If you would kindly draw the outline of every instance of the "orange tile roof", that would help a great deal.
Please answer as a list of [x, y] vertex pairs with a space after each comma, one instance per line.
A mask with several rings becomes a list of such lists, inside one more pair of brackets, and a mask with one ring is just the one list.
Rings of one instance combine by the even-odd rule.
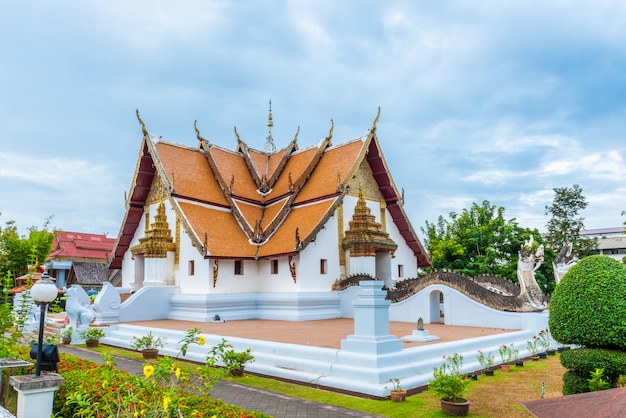
[[230, 185], [232, 177], [234, 176], [233, 193], [234, 195], [253, 200], [260, 200], [260, 196], [257, 192], [257, 185], [255, 184], [242, 155], [216, 147], [211, 147], [209, 152], [226, 186]]
[[185, 148], [171, 144], [159, 142], [155, 146], [165, 174], [173, 184], [175, 190], [178, 195], [193, 198], [205, 202], [213, 203], [224, 206], [229, 205], [207, 162], [205, 156], [201, 150]]
[[234, 201], [241, 213], [247, 221], [247, 222], [251, 229], [254, 229], [255, 225], [257, 221], [261, 220], [264, 211], [262, 207], [256, 204], [250, 204], [245, 202], [239, 201]]
[[279, 211], [283, 209], [289, 202], [287, 198], [285, 198], [265, 207], [262, 227], [266, 228], [271, 222], [275, 220], [275, 218], [279, 213]]
[[290, 157], [273, 187], [272, 194], [268, 195], [268, 199], [272, 199], [283, 195], [289, 192], [289, 174], [291, 173], [292, 182], [295, 183], [298, 179], [305, 171], [309, 166], [311, 162], [318, 150], [317, 148], [310, 148], [293, 153]]
[[267, 164], [269, 159], [267, 154], [254, 150], [250, 149], [249, 152], [250, 159], [260, 179], [264, 174], [268, 177], [270, 176], [266, 172]]
[[230, 211], [222, 210], [218, 210], [195, 204], [179, 201], [178, 203], [186, 218], [200, 240], [203, 241], [205, 232], [207, 236], [208, 255], [218, 257], [238, 257], [243, 258], [254, 257], [256, 253], [256, 247], [250, 244], [248, 238], [242, 231]]
[[337, 174], [339, 173], [342, 183], [348, 175], [358, 163], [358, 158], [366, 142], [359, 140], [354, 141], [331, 148], [324, 152], [323, 156], [307, 182], [296, 198], [294, 204], [307, 201], [322, 196], [330, 195], [336, 193], [338, 185], [338, 178]]
[[[139, 224], [139, 220], [143, 211], [139, 199], [146, 199], [148, 194], [146, 187], [153, 175], [165, 175], [176, 193], [171, 195], [170, 202], [179, 208], [183, 219], [195, 235], [195, 243], [204, 243], [205, 233], [207, 238], [207, 257], [247, 258], [276, 256], [298, 252], [313, 239], [343, 197], [343, 187], [365, 159], [369, 165], [375, 164], [378, 171], [375, 177], [394, 219], [416, 255], [423, 250], [404, 213], [397, 203], [398, 194], [386, 169], [376, 136], [372, 132], [367, 138], [329, 147], [330, 135], [318, 146], [296, 151], [295, 138], [287, 148], [268, 154], [247, 148], [243, 143], [238, 144], [238, 153], [212, 145], [203, 145], [198, 149], [160, 142], [154, 145], [145, 135], [131, 191], [131, 202], [122, 227], [111, 265], [121, 265], [121, 258]], [[275, 171], [277, 177], [270, 194], [264, 196], [257, 191], [256, 174], [264, 174], [269, 160], [268, 181]], [[252, 241], [259, 219], [262, 227], [262, 242], [256, 245]], [[303, 247], [296, 249], [296, 228]], [[233, 175], [232, 193], [228, 191]]]
[[301, 240], [304, 241], [308, 236], [314, 232], [316, 228], [322, 226], [321, 222], [327, 214], [332, 205], [336, 202], [338, 198], [334, 198], [298, 207], [294, 207], [280, 227], [267, 243], [261, 246], [259, 252], [259, 257], [265, 257], [280, 254], [286, 254], [295, 251], [296, 245], [295, 237], [297, 228]]
[[280, 163], [286, 152], [286, 150], [280, 150], [270, 155], [268, 167], [268, 175], [267, 173], [268, 178], [272, 176]]

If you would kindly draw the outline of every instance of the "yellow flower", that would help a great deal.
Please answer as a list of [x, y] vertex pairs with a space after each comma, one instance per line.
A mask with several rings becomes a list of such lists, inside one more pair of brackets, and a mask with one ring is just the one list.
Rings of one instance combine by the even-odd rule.
[[104, 380], [101, 385], [103, 389], [105, 389], [107, 385], [108, 381], [107, 383], [107, 380]]
[[176, 368], [175, 375], [177, 379], [181, 379], [180, 378], [181, 371], [180, 368]]
[[202, 346], [204, 345], [206, 341], [205, 337], [201, 335], [198, 340], [198, 345]]
[[144, 376], [147, 378], [150, 378], [154, 373], [154, 367], [151, 365], [145, 365], [143, 369]]
[[133, 415], [134, 417], [138, 417], [139, 416], [139, 412], [137, 411], [135, 411]]
[[168, 411], [169, 407], [169, 404], [171, 400], [169, 396], [165, 396], [163, 399], [163, 407], [164, 411]]

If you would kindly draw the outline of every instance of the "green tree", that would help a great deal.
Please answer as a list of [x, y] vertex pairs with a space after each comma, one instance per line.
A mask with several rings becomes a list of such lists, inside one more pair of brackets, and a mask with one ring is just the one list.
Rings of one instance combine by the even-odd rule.
[[51, 217], [44, 222], [44, 226], [40, 229], [34, 226], [29, 227], [27, 235], [20, 235], [14, 221], [6, 221], [4, 228], [0, 226], [0, 276], [4, 277], [9, 273], [13, 278], [18, 277], [28, 272], [28, 265], [34, 261], [43, 264], [51, 250], [54, 237], [54, 233], [47, 230]]
[[[430, 254], [434, 269], [448, 269], [474, 277], [484, 274], [489, 274], [504, 277], [517, 283], [517, 268], [518, 252], [524, 242], [532, 235], [538, 244], [543, 242], [539, 231], [520, 227], [515, 218], [506, 220], [504, 207], [496, 207], [486, 200], [480, 205], [473, 203], [469, 209], [465, 209], [459, 214], [451, 211], [447, 220], [441, 215], [435, 224], [427, 222], [422, 229], [425, 239], [425, 244]], [[544, 290], [553, 274], [545, 262], [536, 274], [538, 283]], [[546, 259], [554, 257], [553, 253], [548, 253]]]
[[575, 184], [571, 187], [554, 188], [555, 195], [551, 205], [545, 207], [545, 214], [551, 216], [546, 226], [548, 235], [546, 239], [547, 243], [554, 251], [559, 252], [563, 247], [571, 242], [574, 250], [580, 258], [593, 254], [593, 250], [596, 245], [596, 239], [581, 238], [580, 231], [584, 229], [584, 218], [579, 215], [588, 205], [582, 189], [579, 185]]

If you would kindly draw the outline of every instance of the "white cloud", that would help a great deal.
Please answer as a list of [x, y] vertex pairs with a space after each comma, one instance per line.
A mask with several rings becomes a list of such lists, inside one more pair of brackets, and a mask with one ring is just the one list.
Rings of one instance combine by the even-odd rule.
[[548, 162], [543, 165], [540, 170], [542, 176], [565, 175], [576, 173], [578, 176], [596, 179], [605, 179], [617, 181], [626, 177], [626, 168], [621, 155], [617, 150], [612, 150], [605, 153], [600, 153], [586, 154], [581, 150], [578, 156], [566, 159]]

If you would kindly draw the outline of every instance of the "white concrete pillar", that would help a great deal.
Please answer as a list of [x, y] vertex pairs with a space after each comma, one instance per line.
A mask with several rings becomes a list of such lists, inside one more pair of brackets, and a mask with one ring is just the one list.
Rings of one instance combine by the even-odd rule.
[[389, 307], [391, 302], [385, 299], [386, 291], [382, 289], [383, 281], [361, 281], [359, 285], [360, 289], [358, 299], [353, 302], [354, 310], [354, 334], [341, 341], [341, 350], [377, 355], [402, 351], [402, 341], [389, 333]]
[[48, 418], [51, 416], [55, 391], [59, 389], [63, 384], [64, 380], [60, 375], [53, 373], [38, 376], [32, 375], [11, 376], [10, 383], [18, 392], [17, 413], [17, 418]]

